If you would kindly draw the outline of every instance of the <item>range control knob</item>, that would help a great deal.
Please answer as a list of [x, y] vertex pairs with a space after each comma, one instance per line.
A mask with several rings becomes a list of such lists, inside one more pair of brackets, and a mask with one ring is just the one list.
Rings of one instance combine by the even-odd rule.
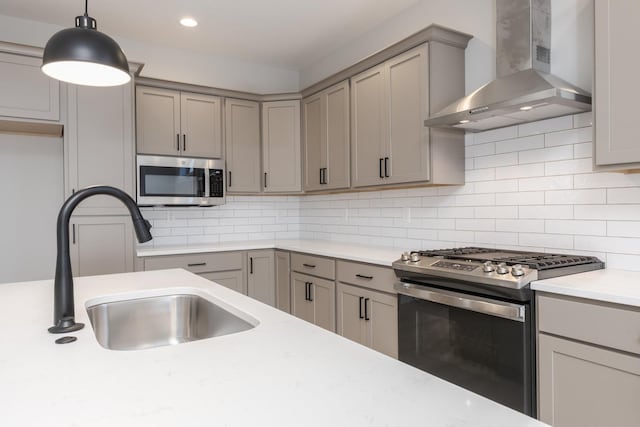
[[418, 253], [417, 252], [413, 252], [410, 254], [410, 258], [411, 262], [418, 262], [420, 259], [420, 257]]
[[525, 273], [523, 269], [522, 265], [518, 264], [512, 267], [511, 272], [512, 276], [516, 277], [520, 277], [524, 275]]
[[486, 273], [490, 273], [494, 271], [495, 271], [496, 268], [494, 264], [490, 261], [486, 261], [483, 266], [483, 271]]
[[507, 274], [509, 271], [509, 269], [505, 263], [499, 263], [497, 267], [496, 272], [501, 275]]
[[407, 251], [406, 251], [402, 253], [401, 258], [402, 261], [408, 261], [410, 258], [410, 253]]

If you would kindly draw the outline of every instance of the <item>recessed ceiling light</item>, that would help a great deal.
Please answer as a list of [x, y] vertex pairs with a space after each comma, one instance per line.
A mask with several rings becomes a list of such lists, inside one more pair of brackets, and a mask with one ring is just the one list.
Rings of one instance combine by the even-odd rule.
[[189, 17], [185, 17], [180, 20], [180, 24], [186, 27], [194, 27], [198, 25], [198, 22], [194, 19]]
[[533, 109], [533, 106], [524, 106], [519, 108], [521, 109], [519, 110], [526, 111]]
[[471, 121], [466, 119], [465, 120], [461, 120], [460, 119], [459, 124], [466, 124], [470, 122]]

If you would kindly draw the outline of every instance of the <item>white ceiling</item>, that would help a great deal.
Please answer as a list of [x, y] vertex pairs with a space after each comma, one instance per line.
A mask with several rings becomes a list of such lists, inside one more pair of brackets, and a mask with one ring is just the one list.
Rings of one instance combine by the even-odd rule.
[[[97, 19], [98, 29], [110, 35], [166, 46], [191, 50], [286, 68], [301, 69], [328, 55], [342, 45], [357, 38], [389, 18], [398, 14], [421, 0], [179, 0], [89, 0], [89, 15]], [[0, 14], [69, 27], [73, 25], [74, 17], [84, 12], [84, 2], [80, 0], [1, 0]], [[182, 27], [178, 21], [183, 16], [193, 16], [200, 24], [192, 29]]]

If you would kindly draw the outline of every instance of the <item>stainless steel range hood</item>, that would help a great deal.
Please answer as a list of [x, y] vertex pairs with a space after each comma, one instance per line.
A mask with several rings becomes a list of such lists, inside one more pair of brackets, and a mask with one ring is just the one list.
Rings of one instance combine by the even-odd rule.
[[474, 132], [481, 131], [583, 112], [591, 110], [591, 94], [555, 76], [550, 74], [551, 9], [550, 0], [496, 0], [496, 13], [497, 17], [496, 30], [496, 65], [497, 79], [481, 87], [469, 95], [457, 101], [425, 120], [425, 126], [433, 127], [462, 129]]

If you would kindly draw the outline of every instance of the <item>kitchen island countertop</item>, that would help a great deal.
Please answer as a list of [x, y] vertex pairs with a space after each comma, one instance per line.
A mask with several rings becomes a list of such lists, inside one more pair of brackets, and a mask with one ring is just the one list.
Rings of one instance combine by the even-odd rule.
[[[84, 329], [71, 334], [78, 337], [77, 342], [64, 345], [53, 344], [57, 336], [46, 332], [52, 321], [53, 285], [51, 280], [0, 285], [0, 328], [3, 338], [0, 354], [0, 404], [2, 408], [2, 426], [174, 426], [178, 425], [255, 426], [441, 426], [532, 427], [544, 424], [426, 373], [183, 270], [178, 269], [76, 278], [76, 321], [87, 323]], [[248, 314], [259, 322], [257, 327], [244, 332], [176, 345], [135, 351], [115, 351], [102, 348], [95, 339], [86, 311], [87, 304], [168, 293], [167, 288], [177, 292], [197, 292], [212, 300]]]

